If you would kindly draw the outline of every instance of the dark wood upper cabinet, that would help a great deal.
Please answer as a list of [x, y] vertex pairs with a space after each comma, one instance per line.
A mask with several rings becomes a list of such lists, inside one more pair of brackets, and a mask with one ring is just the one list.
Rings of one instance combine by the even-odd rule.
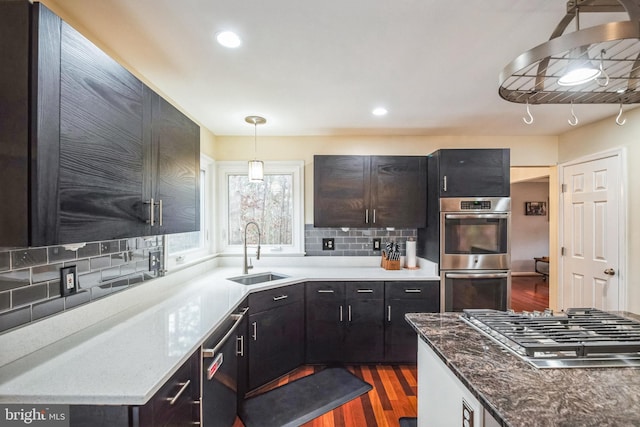
[[143, 179], [143, 85], [139, 80], [75, 30], [63, 22], [61, 49], [59, 195], [59, 230], [58, 243], [99, 240], [141, 235], [145, 233], [145, 224], [141, 207]]
[[319, 227], [391, 227], [414, 228], [423, 227], [426, 222], [426, 191], [427, 183], [426, 156], [356, 156], [314, 156], [314, 226]]
[[441, 149], [431, 154], [429, 161], [429, 191], [440, 197], [508, 197], [510, 193], [510, 149]]
[[0, 1], [0, 61], [0, 97], [2, 104], [0, 115], [0, 179], [8, 184], [3, 190], [4, 198], [13, 202], [0, 208], [0, 247], [40, 246], [199, 230], [199, 127], [88, 40], [40, 3], [31, 4], [26, 1]]
[[153, 215], [154, 220], [149, 234], [165, 234], [194, 231], [199, 229], [200, 221], [200, 205], [199, 182], [200, 177], [199, 154], [199, 126], [192, 121], [164, 99], [150, 89], [145, 87], [145, 172], [145, 210], [154, 209]]

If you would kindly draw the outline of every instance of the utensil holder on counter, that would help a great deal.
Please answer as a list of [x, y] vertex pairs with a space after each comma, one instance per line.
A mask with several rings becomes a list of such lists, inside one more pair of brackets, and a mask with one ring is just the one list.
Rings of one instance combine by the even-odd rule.
[[381, 267], [385, 269], [386, 270], [399, 270], [401, 269], [400, 265], [401, 261], [399, 260], [389, 260], [387, 257], [385, 253], [383, 253], [382, 256], [381, 263]]

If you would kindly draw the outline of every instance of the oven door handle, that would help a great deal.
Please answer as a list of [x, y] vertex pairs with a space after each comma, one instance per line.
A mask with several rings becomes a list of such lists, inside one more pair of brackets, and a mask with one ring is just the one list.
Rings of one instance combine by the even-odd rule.
[[507, 219], [510, 215], [507, 213], [499, 213], [495, 214], [445, 214], [445, 219]]
[[485, 279], [504, 278], [508, 278], [509, 273], [487, 273], [489, 274], [483, 273], [445, 273], [445, 278], [458, 279]]

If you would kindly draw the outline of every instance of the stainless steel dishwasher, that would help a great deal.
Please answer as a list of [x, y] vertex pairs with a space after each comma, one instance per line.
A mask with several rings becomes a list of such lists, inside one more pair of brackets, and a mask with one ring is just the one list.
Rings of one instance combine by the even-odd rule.
[[202, 368], [201, 419], [202, 425], [206, 427], [229, 427], [233, 425], [237, 414], [237, 384], [238, 364], [237, 357], [244, 353], [244, 335], [238, 328], [243, 323], [244, 317], [248, 309], [244, 308], [237, 313], [231, 315], [225, 321], [220, 331], [213, 334], [204, 342], [201, 349], [202, 359], [201, 370]]

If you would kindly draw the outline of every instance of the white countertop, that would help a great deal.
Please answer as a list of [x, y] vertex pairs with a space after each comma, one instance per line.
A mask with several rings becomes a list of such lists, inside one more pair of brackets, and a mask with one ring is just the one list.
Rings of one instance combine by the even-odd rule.
[[281, 280], [248, 286], [235, 283], [225, 278], [241, 276], [241, 267], [214, 267], [219, 261], [190, 268], [140, 285], [79, 308], [67, 311], [0, 336], [0, 347], [3, 358], [0, 363], [0, 403], [101, 404], [143, 405], [222, 322], [250, 292], [296, 283], [321, 280], [382, 280], [439, 280], [434, 265], [421, 260], [421, 269], [388, 271], [376, 266], [374, 261], [364, 259], [363, 266], [349, 267], [346, 261], [325, 259], [318, 265], [301, 258], [275, 260], [270, 266], [258, 264], [251, 274], [272, 271], [290, 276]]

